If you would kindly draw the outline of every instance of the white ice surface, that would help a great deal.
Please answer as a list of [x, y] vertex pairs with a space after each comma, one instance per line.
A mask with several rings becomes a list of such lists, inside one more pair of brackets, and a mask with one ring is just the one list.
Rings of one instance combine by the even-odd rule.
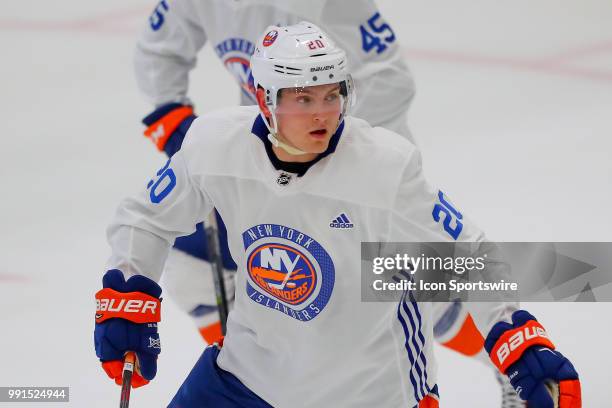
[[[23, 0], [4, 4], [0, 12], [0, 114], [2, 129], [0, 215], [0, 386], [70, 386], [72, 407], [116, 407], [120, 390], [102, 373], [92, 347], [94, 292], [98, 290], [108, 250], [103, 231], [119, 200], [141, 188], [164, 160], [141, 135], [140, 118], [151, 109], [137, 93], [130, 60], [136, 35], [154, 4], [144, 0], [95, 2]], [[483, 0], [422, 2], [385, 0], [378, 2], [398, 36], [416, 78], [418, 91], [409, 122], [423, 151], [426, 174], [432, 182], [440, 186], [496, 241], [612, 241], [609, 210], [612, 199], [612, 4], [609, 0], [488, 2]], [[572, 359], [581, 374], [585, 407], [608, 407], [612, 359], [606, 347], [611, 336], [611, 303], [525, 304], [545, 324], [560, 350]], [[133, 391], [132, 407], [164, 407], [204, 348], [189, 320], [167, 301], [161, 331], [163, 348], [157, 378], [149, 386]], [[490, 369], [442, 349], [438, 350], [442, 407], [488, 408], [498, 406], [499, 391]], [[192, 77], [192, 95], [200, 112], [237, 103], [238, 90], [208, 47]]]

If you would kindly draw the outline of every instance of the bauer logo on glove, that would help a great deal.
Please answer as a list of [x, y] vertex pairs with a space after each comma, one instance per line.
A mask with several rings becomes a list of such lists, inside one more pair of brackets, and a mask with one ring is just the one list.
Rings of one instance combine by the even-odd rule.
[[105, 288], [96, 293], [96, 322], [99, 323], [111, 318], [118, 317], [138, 323], [160, 322], [160, 300], [151, 296], [138, 292], [122, 293], [109, 288]]
[[550, 340], [541, 324], [534, 320], [527, 323], [518, 330], [505, 332], [496, 343], [495, 352], [491, 357], [495, 365], [504, 373], [509, 365], [513, 363], [516, 359], [507, 359], [512, 355], [520, 355], [526, 349], [536, 344], [545, 345], [550, 348], [554, 349], [554, 346]]

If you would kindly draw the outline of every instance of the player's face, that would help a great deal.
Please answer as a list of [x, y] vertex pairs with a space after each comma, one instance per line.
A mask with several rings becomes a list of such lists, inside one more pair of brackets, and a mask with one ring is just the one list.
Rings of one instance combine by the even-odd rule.
[[304, 88], [282, 89], [276, 111], [278, 123], [278, 132], [281, 139], [292, 146], [308, 153], [297, 156], [287, 154], [283, 149], [274, 149], [280, 160], [287, 161], [298, 161], [303, 162], [312, 160], [327, 149], [330, 140], [337, 128], [342, 108], [342, 98], [339, 84], [329, 84]]

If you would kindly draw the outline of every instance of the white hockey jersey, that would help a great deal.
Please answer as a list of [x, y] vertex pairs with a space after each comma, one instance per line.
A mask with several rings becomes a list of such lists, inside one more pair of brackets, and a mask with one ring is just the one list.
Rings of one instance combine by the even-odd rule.
[[138, 42], [135, 57], [135, 69], [138, 86], [155, 106], [172, 102], [192, 104], [188, 97], [188, 74], [195, 67], [198, 52], [206, 43], [210, 44], [223, 64], [235, 78], [241, 89], [242, 104], [255, 104], [254, 89], [249, 61], [255, 47], [254, 42], [267, 26], [275, 24], [288, 25], [306, 20], [318, 25], [346, 52], [358, 95], [353, 114], [377, 126], [383, 126], [409, 138], [406, 113], [414, 94], [414, 82], [401, 54], [395, 34], [371, 0], [166, 0], [162, 0], [156, 7]]
[[[387, 129], [370, 127], [365, 121], [348, 116], [331, 141], [329, 154], [317, 162], [301, 177], [275, 168], [262, 143], [268, 133], [256, 107], [238, 107], [208, 114], [192, 124], [181, 150], [159, 171], [143, 193], [122, 203], [107, 234], [113, 251], [107, 267], [121, 269], [126, 275], [143, 274], [158, 281], [169, 249], [177, 236], [189, 234], [215, 207], [226, 222], [230, 252], [238, 266], [234, 309], [229, 314], [226, 339], [218, 359], [219, 366], [230, 372], [263, 399], [275, 407], [413, 407], [435, 386], [436, 380], [430, 303], [410, 302], [361, 302], [361, 241], [452, 241], [442, 224], [433, 220], [432, 209], [439, 200], [437, 191], [430, 188], [423, 178], [419, 151], [408, 141]], [[482, 233], [463, 216], [460, 240], [479, 242], [485, 240]], [[479, 327], [485, 334], [497, 320], [509, 318], [497, 307]], [[337, 218], [351, 226], [333, 228]]]

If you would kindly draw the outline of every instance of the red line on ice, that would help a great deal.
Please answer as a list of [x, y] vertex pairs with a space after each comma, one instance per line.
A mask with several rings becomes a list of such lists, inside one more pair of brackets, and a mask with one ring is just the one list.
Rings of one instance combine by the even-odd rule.
[[31, 281], [28, 277], [20, 275], [10, 274], [0, 274], [0, 282], [15, 283], [25, 283]]
[[[510, 58], [471, 54], [450, 51], [412, 48], [404, 48], [403, 52], [409, 61], [413, 59], [468, 64], [482, 66], [496, 66], [513, 69], [519, 71], [525, 71], [540, 72], [548, 74], [569, 76], [598, 81], [612, 82], [612, 71], [584, 68], [572, 66], [559, 62], [569, 58], [569, 53], [567, 57], [557, 57], [529, 60], [531, 59]], [[593, 47], [585, 47], [585, 51], [582, 56], [589, 55], [588, 48], [594, 53], [604, 52], [604, 47], [601, 46], [596, 49]], [[578, 56], [577, 50], [574, 50], [574, 55]]]
[[590, 57], [608, 53], [608, 54], [612, 54], [612, 41], [607, 41], [579, 47], [561, 52], [559, 54], [547, 57], [546, 60], [550, 63], [559, 63], [573, 61], [582, 58]]
[[[565, 51], [558, 54], [540, 59], [527, 59], [499, 57], [440, 50], [409, 48], [404, 48], [403, 53], [410, 60], [424, 60], [468, 64], [483, 66], [497, 66], [518, 71], [535, 72], [573, 77], [597, 81], [612, 82], [612, 71], [578, 67], [567, 64], [591, 56], [606, 53], [612, 53], [612, 41], [605, 41], [599, 43], [586, 45]], [[134, 28], [120, 25], [133, 17], [143, 18], [152, 10], [152, 6], [108, 11], [95, 16], [65, 21], [32, 21], [17, 19], [0, 19], [0, 30], [89, 32], [118, 35], [134, 35]]]
[[42, 31], [95, 32], [109, 34], [126, 34], [134, 32], [131, 30], [119, 27], [119, 25], [129, 19], [138, 17], [143, 19], [153, 10], [151, 6], [141, 7], [122, 10], [114, 10], [97, 15], [70, 20], [58, 21], [44, 21], [26, 20], [17, 18], [11, 19], [0, 19], [0, 30], [33, 31]]

